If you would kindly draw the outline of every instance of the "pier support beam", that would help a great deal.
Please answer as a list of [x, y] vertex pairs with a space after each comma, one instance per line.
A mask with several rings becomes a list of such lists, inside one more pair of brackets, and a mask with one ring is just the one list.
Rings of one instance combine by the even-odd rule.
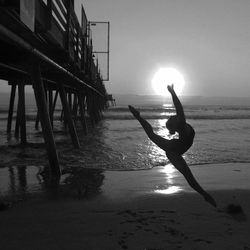
[[52, 89], [48, 89], [48, 102], [47, 100], [48, 104], [49, 112], [51, 124], [51, 125], [53, 129], [53, 91]]
[[75, 124], [76, 126], [77, 122], [77, 120], [78, 116], [77, 118], [78, 112], [78, 101], [79, 101], [77, 97], [77, 95], [78, 94], [74, 93], [73, 98], [74, 96], [73, 103], [72, 113]]
[[56, 106], [58, 95], [59, 91], [57, 89], [54, 97], [54, 98], [52, 110], [52, 116], [54, 116], [54, 114]]
[[7, 129], [7, 133], [10, 133], [11, 131], [12, 122], [13, 114], [14, 104], [15, 100], [16, 88], [16, 84], [13, 83], [11, 86], [11, 92], [9, 106], [8, 116]]
[[24, 82], [22, 82], [18, 84], [18, 100], [19, 118], [21, 134], [21, 144], [25, 144], [27, 143], [26, 136], [26, 122], [25, 105], [25, 86]]
[[87, 123], [86, 120], [85, 115], [85, 111], [84, 102], [85, 96], [83, 96], [80, 92], [78, 95], [79, 110], [80, 114], [80, 119], [83, 129], [85, 135], [87, 135], [88, 131]]
[[16, 117], [15, 132], [15, 137], [18, 141], [19, 138], [20, 126], [20, 109], [19, 100], [18, 100], [16, 113]]
[[51, 125], [50, 118], [48, 110], [46, 101], [44, 85], [41, 78], [40, 65], [34, 62], [31, 71], [32, 82], [36, 101], [41, 125], [44, 137], [47, 152], [49, 160], [50, 166], [51, 171], [53, 175], [59, 175], [61, 174], [60, 165], [59, 167], [58, 157], [55, 144], [54, 137]]
[[39, 115], [37, 110], [37, 112], [35, 124], [35, 129], [38, 130], [39, 128]]
[[73, 122], [71, 111], [68, 103], [67, 100], [65, 89], [63, 85], [61, 83], [59, 86], [59, 93], [63, 107], [64, 115], [67, 122], [68, 128], [69, 126], [69, 131], [71, 136], [72, 142], [75, 147], [76, 148], [80, 148], [80, 145], [76, 131], [74, 121]]
[[90, 119], [90, 123], [91, 123], [93, 129], [95, 127], [95, 123], [94, 114], [93, 105], [92, 94], [89, 92], [88, 91], [87, 98], [87, 108]]

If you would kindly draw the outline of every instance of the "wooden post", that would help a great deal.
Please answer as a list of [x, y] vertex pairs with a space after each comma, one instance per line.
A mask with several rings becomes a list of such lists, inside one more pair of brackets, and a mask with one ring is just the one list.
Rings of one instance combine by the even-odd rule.
[[67, 127], [67, 122], [64, 110], [63, 105], [62, 103], [62, 109], [60, 119], [61, 122], [63, 122], [65, 130]]
[[44, 85], [41, 78], [40, 65], [34, 62], [32, 66], [31, 74], [32, 78], [34, 92], [38, 110], [40, 120], [44, 137], [47, 152], [49, 160], [51, 172], [55, 175], [59, 175], [62, 173], [61, 172], [58, 160], [58, 156], [56, 151], [56, 147], [55, 143], [49, 115], [46, 102], [45, 94]]
[[18, 97], [17, 109], [16, 113], [16, 117], [15, 132], [15, 137], [18, 141], [19, 137], [20, 123], [20, 104], [19, 99]]
[[69, 130], [71, 137], [73, 145], [77, 148], [80, 148], [80, 145], [76, 131], [74, 123], [67, 100], [65, 89], [63, 85], [61, 83], [59, 86], [59, 92], [61, 100], [63, 107], [65, 118], [66, 118], [69, 129]]
[[89, 92], [87, 96], [87, 108], [90, 119], [90, 121], [93, 129], [94, 125], [95, 127], [95, 123], [93, 115], [93, 109], [92, 100], [92, 96], [90, 92]]
[[60, 118], [61, 123], [64, 119], [64, 111], [62, 107]]
[[72, 113], [72, 94], [70, 93], [68, 93], [68, 103], [70, 112]]
[[52, 89], [48, 89], [48, 96], [49, 112], [50, 118], [52, 129], [53, 127], [53, 91]]
[[39, 113], [37, 110], [36, 120], [35, 125], [35, 129], [38, 130], [39, 126]]
[[11, 86], [11, 92], [9, 105], [8, 116], [7, 131], [7, 133], [10, 133], [11, 131], [12, 122], [13, 114], [14, 105], [16, 90], [16, 85], [14, 82]]
[[[68, 98], [67, 100], [67, 104], [69, 108], [70, 114], [72, 117], [72, 96], [70, 92], [67, 93], [65, 89], [66, 88], [64, 88], [67, 99]], [[63, 115], [64, 125], [66, 129], [68, 126], [67, 116], [66, 115], [64, 109], [63, 110]]]
[[99, 107], [99, 101], [97, 96], [95, 95], [93, 95], [93, 104], [94, 106], [95, 120], [97, 124], [101, 119]]
[[51, 28], [52, 16], [52, 0], [48, 0], [47, 3], [47, 17], [45, 21], [46, 21], [46, 30], [49, 30]]
[[58, 96], [58, 91], [57, 89], [54, 97], [54, 98], [52, 110], [52, 115], [54, 115], [56, 104]]
[[97, 107], [97, 103], [96, 103], [97, 101], [94, 94], [92, 92], [91, 96], [91, 100], [92, 112], [95, 125], [96, 124], [98, 123], [99, 119], [99, 112]]
[[84, 99], [85, 97], [83, 94], [82, 96], [80, 92], [78, 95], [79, 110], [80, 112], [80, 120], [82, 124], [83, 130], [85, 135], [87, 135], [88, 131], [85, 115]]
[[18, 95], [19, 103], [18, 107], [19, 111], [19, 117], [21, 132], [21, 144], [26, 144], [27, 140], [26, 139], [26, 123], [25, 106], [25, 92], [24, 87], [25, 89], [25, 85], [22, 81], [18, 86]]
[[72, 111], [75, 123], [76, 124], [77, 124], [77, 120], [78, 108], [78, 100], [77, 95], [78, 94], [74, 93], [73, 108], [73, 110]]

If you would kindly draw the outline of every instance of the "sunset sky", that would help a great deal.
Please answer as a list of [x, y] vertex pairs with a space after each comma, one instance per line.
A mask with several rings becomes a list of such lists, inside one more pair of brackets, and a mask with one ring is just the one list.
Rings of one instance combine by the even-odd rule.
[[[169, 67], [174, 68], [182, 74], [185, 82], [181, 95], [222, 96], [230, 96], [243, 97], [250, 96], [250, 0], [245, 0], [124, 0], [75, 0], [75, 8], [78, 16], [80, 17], [82, 3], [89, 21], [110, 21], [110, 81], [106, 82], [106, 86], [109, 93], [118, 94], [137, 94], [145, 95], [157, 94], [152, 87], [152, 80], [156, 72], [161, 68]], [[0, 84], [0, 92], [9, 91], [7, 84]]]
[[154, 94], [151, 82], [156, 71], [162, 67], [174, 67], [182, 74], [185, 80], [185, 86], [181, 95], [228, 96], [250, 96], [250, 0], [155, 0], [75, 0], [76, 9], [80, 10], [79, 5], [83, 3], [89, 21], [110, 21], [111, 36], [110, 41], [110, 81], [105, 84], [109, 92], [116, 93]]

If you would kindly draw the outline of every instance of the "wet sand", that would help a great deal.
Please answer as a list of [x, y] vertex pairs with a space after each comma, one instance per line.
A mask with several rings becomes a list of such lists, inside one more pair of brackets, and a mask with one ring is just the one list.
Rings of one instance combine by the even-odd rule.
[[249, 164], [226, 164], [199, 166], [192, 167], [192, 171], [203, 187], [213, 195], [219, 205], [216, 209], [204, 201], [202, 197], [190, 189], [181, 175], [169, 166], [142, 171], [113, 171], [95, 172], [94, 182], [99, 181], [98, 187], [93, 188], [93, 184], [89, 181], [89, 187], [83, 185], [74, 178], [74, 185], [59, 185], [57, 189], [33, 194], [20, 201], [14, 201], [11, 208], [0, 212], [0, 227], [1, 249], [74, 249], [99, 250], [133, 249], [137, 250], [182, 249], [250, 249], [250, 243], [249, 236], [250, 224], [248, 219], [250, 215], [250, 173]]

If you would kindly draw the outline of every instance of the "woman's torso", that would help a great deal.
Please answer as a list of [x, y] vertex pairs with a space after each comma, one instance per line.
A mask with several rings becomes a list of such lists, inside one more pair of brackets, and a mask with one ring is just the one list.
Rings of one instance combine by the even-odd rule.
[[195, 132], [191, 125], [187, 123], [185, 123], [185, 125], [179, 132], [179, 136], [178, 143], [179, 141], [179, 146], [177, 150], [182, 154], [184, 153], [192, 146], [195, 134]]

